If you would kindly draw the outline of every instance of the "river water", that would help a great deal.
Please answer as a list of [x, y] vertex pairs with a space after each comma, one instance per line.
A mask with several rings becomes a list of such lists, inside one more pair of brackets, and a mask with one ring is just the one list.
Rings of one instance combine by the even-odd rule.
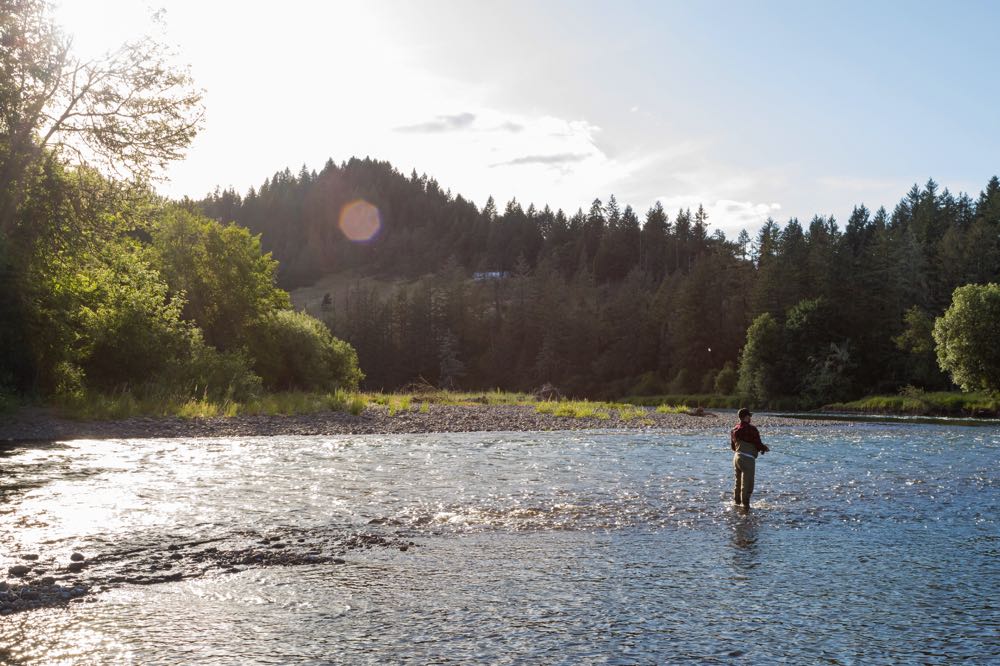
[[763, 428], [773, 452], [760, 458], [753, 511], [743, 516], [730, 507], [731, 458], [724, 432], [557, 432], [70, 442], [9, 447], [0, 453], [0, 554], [4, 570], [34, 553], [56, 573], [74, 550], [89, 558], [81, 577], [94, 592], [80, 602], [0, 616], [0, 663], [224, 664], [345, 663], [824, 663], [839, 664], [1000, 662], [1000, 472], [1000, 428], [838, 423]]

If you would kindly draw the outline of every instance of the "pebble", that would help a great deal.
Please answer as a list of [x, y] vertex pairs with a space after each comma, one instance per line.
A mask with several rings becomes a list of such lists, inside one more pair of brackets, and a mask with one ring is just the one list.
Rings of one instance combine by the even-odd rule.
[[22, 577], [31, 571], [30, 567], [23, 565], [14, 565], [8, 569], [8, 573], [13, 576]]
[[85, 556], [78, 552], [75, 552], [71, 554], [70, 559], [75, 562], [81, 562], [85, 560]]
[[37, 554], [24, 554], [21, 556], [23, 560], [30, 561], [34, 561], [39, 559], [39, 555]]

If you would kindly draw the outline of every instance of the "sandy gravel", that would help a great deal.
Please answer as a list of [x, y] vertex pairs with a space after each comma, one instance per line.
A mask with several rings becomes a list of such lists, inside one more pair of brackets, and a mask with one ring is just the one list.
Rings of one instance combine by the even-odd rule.
[[[186, 419], [174, 417], [158, 418], [145, 417], [111, 421], [76, 421], [58, 417], [49, 409], [30, 408], [0, 417], [0, 441], [199, 437], [425, 433], [434, 432], [537, 431], [603, 429], [656, 430], [681, 430], [728, 429], [736, 421], [734, 412], [706, 413], [701, 416], [685, 414], [658, 414], [650, 408], [645, 417], [622, 420], [614, 413], [610, 419], [560, 417], [537, 413], [533, 406], [475, 405], [469, 406], [431, 405], [425, 414], [415, 409], [390, 415], [385, 407], [370, 406], [360, 415], [332, 412], [293, 416], [245, 416], [225, 418]], [[782, 425], [818, 425], [825, 422], [755, 415], [754, 423], [763, 428]]]

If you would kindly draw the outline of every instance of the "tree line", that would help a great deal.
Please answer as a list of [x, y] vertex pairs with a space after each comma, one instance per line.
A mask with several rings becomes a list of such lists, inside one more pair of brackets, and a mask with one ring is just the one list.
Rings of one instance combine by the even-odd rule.
[[[1000, 281], [1000, 180], [993, 176], [976, 198], [942, 189], [933, 179], [908, 191], [891, 211], [857, 205], [843, 227], [832, 217], [818, 215], [805, 224], [794, 218], [782, 225], [769, 218], [754, 239], [744, 231], [733, 241], [713, 230], [703, 208], [668, 213], [658, 203], [642, 214], [610, 197], [571, 214], [509, 201], [501, 212], [491, 198], [482, 209], [425, 176], [401, 174], [387, 162], [353, 158], [338, 165], [330, 159], [320, 172], [282, 170], [245, 195], [220, 190], [194, 205], [211, 218], [248, 226], [280, 263], [279, 282], [290, 289], [334, 272], [399, 280], [397, 289], [377, 289], [360, 280], [337, 295], [325, 316], [333, 331], [356, 347], [370, 388], [393, 389], [420, 378], [434, 383], [480, 388], [527, 389], [548, 381], [575, 395], [614, 397], [630, 394], [734, 392], [774, 404], [814, 405], [871, 392], [892, 392], [906, 386], [940, 390], [952, 385], [937, 363], [932, 328], [958, 286]], [[341, 211], [361, 199], [380, 211], [379, 232], [368, 242], [351, 241], [339, 228]]]
[[[509, 201], [501, 211], [491, 198], [482, 209], [423, 175], [404, 176], [386, 162], [356, 158], [315, 171], [281, 171], [244, 195], [221, 190], [200, 201], [170, 202], [154, 194], [148, 180], [162, 164], [182, 156], [201, 123], [201, 94], [157, 42], [144, 38], [86, 62], [73, 55], [70, 40], [52, 22], [46, 0], [10, 0], [0, 16], [0, 392], [65, 397], [128, 391], [161, 396], [247, 396], [263, 390], [351, 388], [363, 379], [368, 388], [394, 389], [419, 379], [455, 387], [524, 389], [550, 382], [577, 396], [735, 391], [765, 403], [810, 405], [868, 392], [898, 389], [990, 386], [988, 339], [996, 326], [993, 290], [968, 287], [997, 282], [1000, 269], [1000, 181], [994, 176], [976, 198], [942, 189], [932, 180], [911, 189], [891, 211], [857, 206], [843, 228], [831, 217], [766, 223], [754, 239], [744, 231], [734, 241], [715, 231], [703, 208], [667, 212], [657, 203], [643, 214], [609, 196], [571, 214]], [[330, 272], [359, 278], [330, 299], [322, 321], [291, 308], [286, 289], [310, 283]], [[363, 275], [399, 281], [394, 289], [376, 289]], [[971, 325], [979, 344], [968, 345]]]

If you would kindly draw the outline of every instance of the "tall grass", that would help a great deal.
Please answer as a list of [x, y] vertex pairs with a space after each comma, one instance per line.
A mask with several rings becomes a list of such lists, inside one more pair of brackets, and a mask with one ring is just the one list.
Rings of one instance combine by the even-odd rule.
[[[570, 418], [616, 419], [626, 422], [638, 419], [643, 423], [650, 423], [650, 413], [644, 406], [623, 402], [609, 402], [582, 400], [537, 400], [530, 394], [495, 391], [475, 392], [430, 391], [411, 394], [361, 393], [338, 390], [330, 393], [312, 392], [289, 392], [268, 394], [245, 401], [200, 399], [167, 395], [149, 395], [139, 396], [126, 392], [110, 395], [90, 393], [62, 399], [58, 406], [66, 416], [86, 420], [119, 419], [142, 416], [194, 418], [208, 418], [259, 415], [294, 415], [333, 411], [359, 414], [370, 406], [386, 410], [389, 416], [415, 411], [424, 414], [429, 413], [432, 405], [476, 406], [481, 405], [514, 405], [534, 407], [538, 413]], [[705, 401], [664, 400], [643, 398], [642, 403], [656, 406], [656, 412], [661, 414], [686, 413], [689, 406], [708, 406]]]
[[172, 416], [184, 418], [206, 418], [257, 415], [286, 415], [307, 414], [329, 411], [347, 412], [356, 415], [361, 413], [367, 405], [367, 401], [361, 394], [339, 390], [330, 393], [298, 392], [273, 393], [246, 401], [200, 399], [184, 398], [166, 395], [138, 397], [128, 392], [109, 395], [97, 393], [80, 394], [62, 399], [57, 405], [64, 414], [72, 418], [84, 420], [113, 420], [144, 416]]
[[840, 411], [883, 414], [974, 416], [1000, 415], [1000, 396], [983, 393], [939, 392], [926, 393], [910, 389], [899, 395], [875, 395], [852, 401], [825, 405], [822, 411]]
[[543, 414], [550, 414], [554, 416], [576, 418], [596, 418], [604, 420], [609, 419], [614, 406], [609, 403], [597, 402], [591, 402], [587, 400], [575, 401], [563, 400], [561, 401], [538, 401], [535, 406], [537, 412]]

